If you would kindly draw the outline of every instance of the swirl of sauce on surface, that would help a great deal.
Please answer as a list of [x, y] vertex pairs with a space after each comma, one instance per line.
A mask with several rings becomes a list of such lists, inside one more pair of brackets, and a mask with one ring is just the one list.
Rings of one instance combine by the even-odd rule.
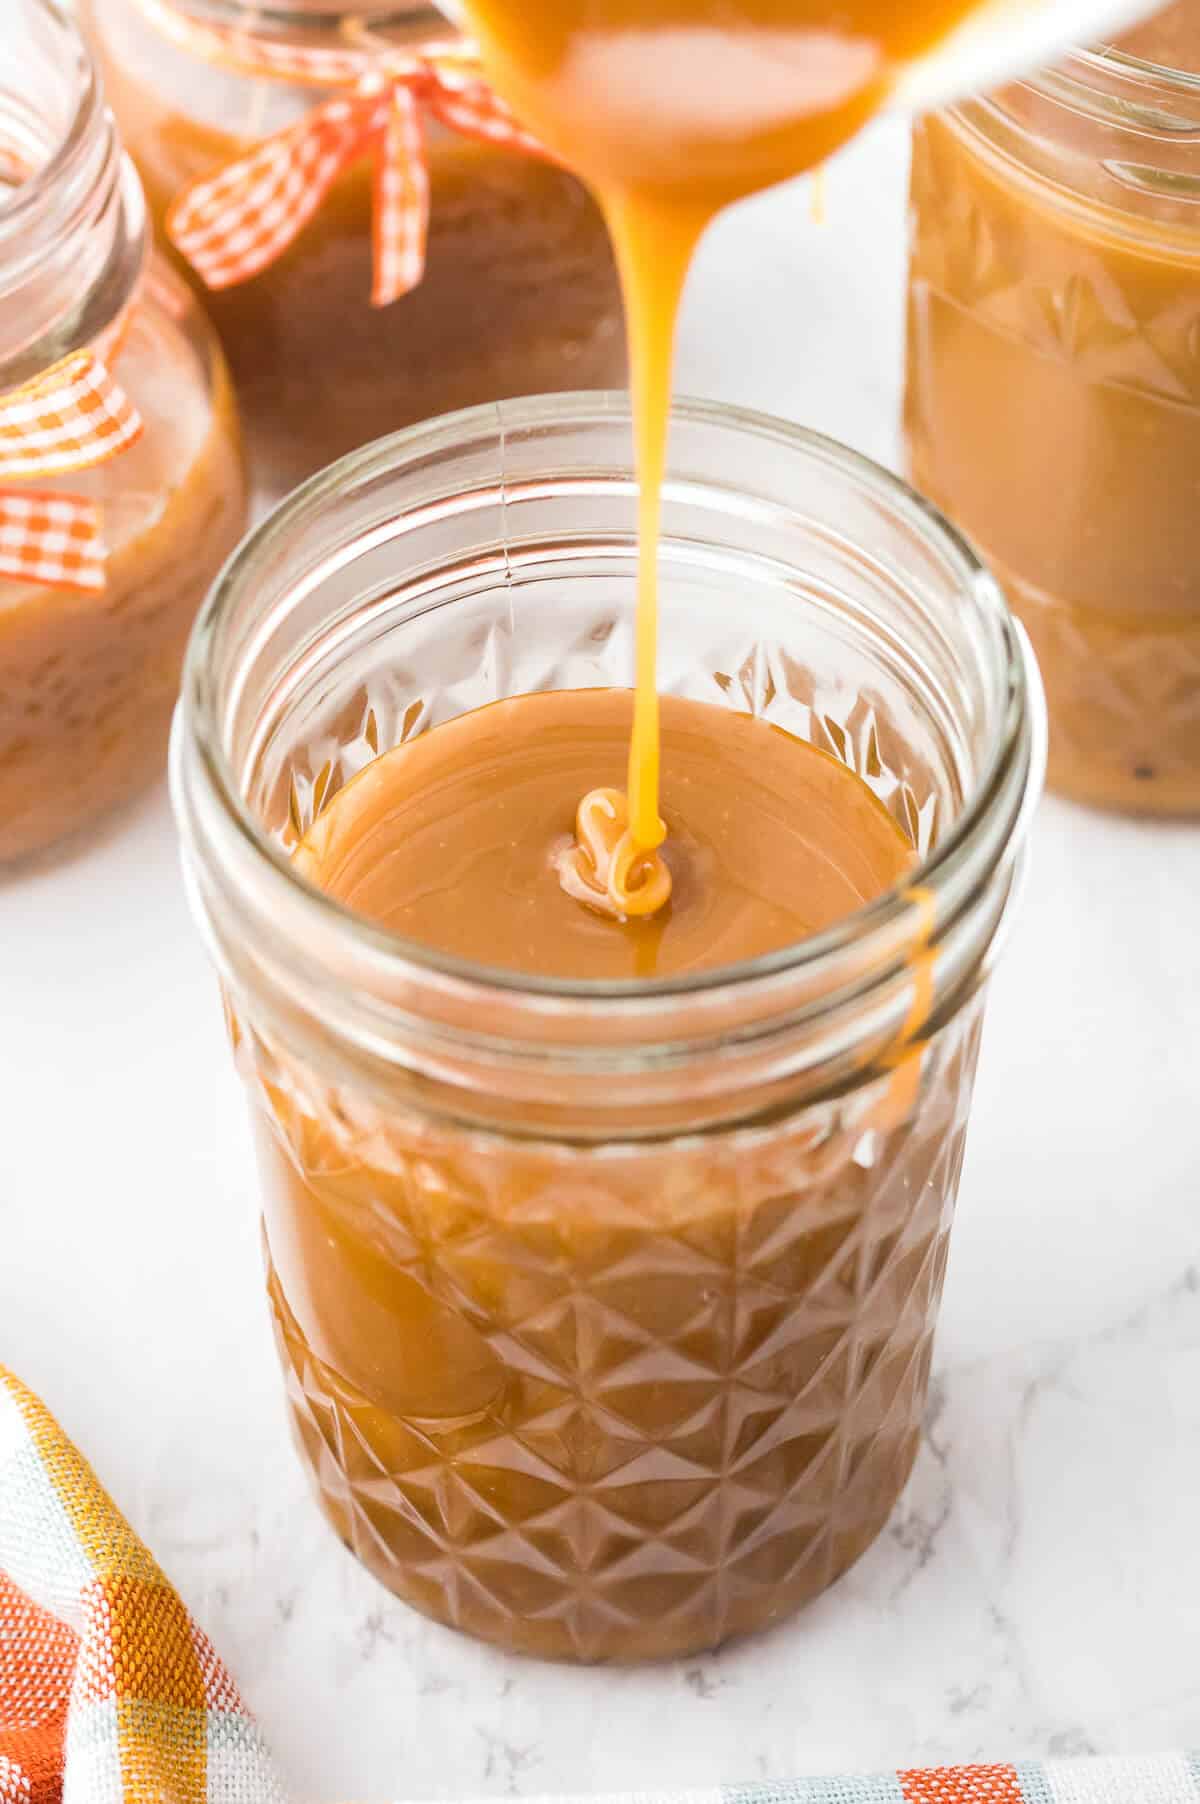
[[667, 903], [673, 886], [670, 871], [658, 849], [638, 847], [629, 826], [629, 805], [626, 796], [618, 789], [603, 787], [588, 792], [577, 806], [575, 840], [555, 856], [561, 886], [568, 895], [599, 912], [620, 920], [651, 916]]

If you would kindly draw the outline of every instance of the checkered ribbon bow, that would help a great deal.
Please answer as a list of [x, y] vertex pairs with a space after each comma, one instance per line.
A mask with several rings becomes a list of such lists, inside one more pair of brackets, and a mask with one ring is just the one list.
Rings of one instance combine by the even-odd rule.
[[335, 181], [353, 164], [369, 155], [374, 165], [374, 274], [371, 303], [385, 306], [416, 286], [423, 277], [429, 212], [429, 178], [424, 145], [422, 110], [461, 134], [545, 156], [483, 79], [477, 56], [469, 47], [458, 44], [376, 54], [369, 63], [349, 53], [272, 50], [263, 60], [262, 73], [310, 83], [322, 77], [342, 89], [295, 125], [265, 140], [215, 174], [198, 181], [178, 196], [167, 217], [167, 234], [209, 288], [220, 289], [249, 279], [277, 260], [315, 213]]
[[[100, 357], [86, 350], [66, 357], [29, 382], [0, 395], [0, 484], [35, 481], [100, 465], [130, 446], [142, 431], [141, 418]], [[0, 576], [23, 582], [68, 587], [91, 593], [103, 591], [105, 579], [100, 507], [85, 497], [31, 488], [0, 486]]]

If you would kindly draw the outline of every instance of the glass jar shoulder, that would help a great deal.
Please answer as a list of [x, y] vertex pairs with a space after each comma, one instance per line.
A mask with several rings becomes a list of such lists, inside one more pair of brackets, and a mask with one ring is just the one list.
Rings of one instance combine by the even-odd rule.
[[[911, 183], [911, 281], [1051, 357], [1087, 365], [1090, 378], [1129, 381], [1178, 400], [1200, 400], [1200, 216], [1180, 226], [1125, 204], [1082, 192], [1083, 184], [1069, 168], [1061, 180], [1022, 162], [960, 115], [941, 113], [924, 120], [914, 129]], [[1153, 370], [1131, 364], [1130, 330], [1153, 328]]]
[[1049, 246], [1089, 247], [1119, 266], [1185, 270], [1194, 283], [1200, 257], [1200, 131], [1170, 135], [1122, 128], [1112, 118], [1080, 118], [1055, 91], [1024, 83], [927, 116], [914, 125], [912, 196], [917, 225], [951, 232], [985, 219], [990, 230], [1035, 234]]
[[110, 560], [122, 564], [131, 556], [156, 562], [172, 557], [170, 546], [154, 540], [169, 514], [176, 532], [184, 515], [200, 514], [212, 524], [228, 522], [240, 531], [245, 517], [246, 496], [237, 417], [230, 380], [220, 345], [192, 293], [160, 256], [153, 253], [113, 364], [113, 374], [138, 411], [143, 426], [139, 439], [119, 456], [72, 479], [72, 489], [102, 504]]

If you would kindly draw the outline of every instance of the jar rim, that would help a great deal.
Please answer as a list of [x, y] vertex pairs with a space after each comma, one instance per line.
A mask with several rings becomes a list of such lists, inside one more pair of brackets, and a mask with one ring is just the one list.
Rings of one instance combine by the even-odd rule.
[[[308, 921], [347, 937], [377, 968], [477, 991], [566, 1004], [606, 1005], [620, 1012], [808, 971], [870, 942], [888, 943], [911, 931], [920, 908], [911, 891], [936, 889], [967, 864], [999, 793], [1012, 814], [1004, 835], [1006, 844], [1021, 838], [1039, 789], [1045, 734], [1035, 665], [997, 585], [961, 534], [925, 498], [874, 461], [818, 433], [759, 412], [709, 400], [675, 399], [671, 418], [747, 434], [803, 452], [862, 484], [874, 498], [898, 511], [926, 542], [932, 536], [958, 569], [963, 593], [973, 597], [996, 649], [999, 704], [990, 748], [954, 822], [905, 882], [825, 931], [758, 957], [675, 978], [600, 980], [538, 976], [459, 958], [391, 932], [356, 913], [308, 881], [262, 828], [244, 799], [221, 737], [212, 665], [223, 622], [237, 598], [301, 520], [309, 519], [352, 486], [413, 456], [447, 448], [489, 424], [506, 432], [631, 417], [628, 394], [616, 391], [543, 396], [470, 408], [411, 426], [348, 455], [297, 489], [252, 530], [223, 569], [198, 616], [188, 647], [174, 734], [172, 776], [177, 814], [185, 823], [188, 809], [183, 756], [194, 747], [205, 786], [257, 871]], [[1023, 758], [1025, 775], [1014, 809], [1012, 770]]]
[[390, 21], [400, 24], [424, 17], [441, 20], [447, 30], [451, 29], [435, 0], [359, 0], [353, 5], [350, 0], [171, 0], [178, 10], [204, 24], [235, 25], [252, 35], [256, 31], [310, 31], [323, 25], [337, 26], [349, 18], [377, 27]]
[[[1063, 102], [1102, 123], [1134, 124], [1140, 109], [1151, 126], [1195, 128], [1200, 120], [1194, 109], [1200, 102], [1200, 72], [1179, 69], [1134, 55], [1111, 43], [1072, 46], [1053, 64], [1018, 78], [1011, 86], [1026, 89], [1051, 100]], [[1189, 113], [1179, 120], [1169, 119], [1159, 111], [1171, 103], [1187, 103]]]
[[33, 11], [43, 16], [61, 34], [64, 49], [70, 53], [78, 78], [78, 95], [68, 124], [45, 159], [29, 172], [28, 176], [0, 195], [0, 244], [11, 232], [14, 236], [27, 230], [29, 214], [45, 203], [46, 195], [61, 184], [82, 157], [88, 155], [97, 125], [104, 117], [104, 98], [95, 56], [64, 0], [26, 0]]
[[1122, 50], [1117, 45], [1101, 44], [1077, 47], [1068, 53], [1068, 62], [1097, 72], [1114, 73], [1143, 80], [1192, 97], [1200, 96], [1200, 71], [1188, 71], [1140, 57]]
[[149, 253], [144, 201], [137, 173], [123, 152], [93, 49], [68, 0], [11, 0], [19, 28], [29, 28], [29, 58], [20, 58], [20, 84], [0, 93], [0, 132], [13, 165], [13, 180], [0, 205], [0, 388], [21, 383], [106, 330], [134, 298]]

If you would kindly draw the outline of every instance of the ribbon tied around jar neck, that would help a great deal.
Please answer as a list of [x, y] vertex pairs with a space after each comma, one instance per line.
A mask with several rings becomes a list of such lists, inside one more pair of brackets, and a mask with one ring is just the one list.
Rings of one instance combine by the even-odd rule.
[[11, 481], [31, 482], [97, 466], [128, 448], [141, 434], [142, 422], [135, 407], [111, 375], [103, 358], [85, 349], [65, 357], [36, 378], [0, 396], [0, 576], [18, 581], [98, 593], [105, 588], [105, 559], [101, 507], [86, 496], [7, 485]]
[[[64, 356], [33, 378], [0, 393], [0, 578], [97, 594], [105, 589], [105, 556], [101, 506], [86, 496], [11, 484], [28, 484], [98, 466], [127, 449], [140, 437], [144, 426], [135, 406], [111, 374], [110, 366], [121, 353], [134, 308], [130, 303], [93, 346]], [[0, 182], [16, 187], [31, 174], [29, 162], [17, 147], [0, 137]]]
[[424, 273], [431, 190], [423, 131], [425, 113], [459, 134], [546, 158], [549, 154], [519, 123], [483, 78], [478, 54], [469, 43], [432, 44], [412, 49], [382, 45], [359, 50], [269, 44], [240, 31], [185, 20], [162, 0], [138, 0], [143, 12], [181, 47], [254, 76], [336, 91], [296, 123], [262, 140], [213, 173], [191, 184], [175, 198], [166, 220], [167, 235], [209, 289], [221, 289], [249, 280], [279, 258], [312, 218], [339, 177], [364, 157], [373, 161], [373, 306], [387, 306], [419, 284]]

